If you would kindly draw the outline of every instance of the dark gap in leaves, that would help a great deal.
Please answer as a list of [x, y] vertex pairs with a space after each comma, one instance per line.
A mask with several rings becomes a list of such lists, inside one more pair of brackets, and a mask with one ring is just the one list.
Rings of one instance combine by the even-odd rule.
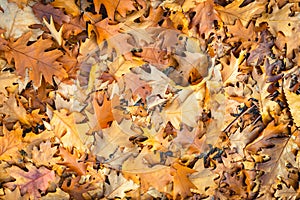
[[54, 1], [55, 0], [42, 0], [42, 3], [45, 5], [50, 3]]
[[219, 30], [220, 28], [220, 27], [217, 20], [214, 20], [213, 22], [215, 30]]
[[183, 29], [183, 25], [179, 25], [178, 24], [177, 29], [181, 31]]
[[140, 23], [141, 22], [140, 18], [138, 18], [133, 21], [136, 23]]
[[24, 128], [22, 134], [23, 139], [26, 135], [26, 134], [31, 132], [33, 130], [30, 128]]
[[159, 27], [160, 26], [163, 24], [164, 20], [165, 19], [161, 19], [158, 23]]
[[[22, 150], [19, 151], [19, 153], [23, 156], [27, 156], [28, 155], [27, 152], [22, 149]], [[27, 169], [26, 169], [27, 171], [29, 170]]]
[[13, 68], [5, 68], [1, 71], [6, 72], [10, 72], [11, 73], [15, 71]]
[[98, 12], [102, 15], [102, 19], [104, 19], [108, 17], [107, 11], [104, 5], [102, 4], [101, 3], [100, 12]]
[[192, 20], [196, 14], [196, 12], [194, 11], [192, 12], [190, 12], [189, 15], [190, 20]]
[[91, 12], [92, 14], [96, 14], [96, 13], [95, 9], [94, 4], [91, 4], [87, 7], [86, 7], [85, 11], [87, 12]]
[[253, 0], [244, 0], [242, 4], [240, 4], [239, 8], [245, 7], [246, 6], [255, 1]]

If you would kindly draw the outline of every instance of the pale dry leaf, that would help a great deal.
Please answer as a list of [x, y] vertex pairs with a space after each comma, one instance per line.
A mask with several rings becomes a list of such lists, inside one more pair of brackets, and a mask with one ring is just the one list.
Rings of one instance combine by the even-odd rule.
[[213, 192], [218, 186], [214, 180], [215, 179], [216, 179], [218, 175], [213, 173], [209, 168], [205, 168], [204, 165], [204, 160], [201, 159], [197, 161], [193, 169], [197, 171], [196, 172], [189, 176], [190, 181], [196, 186], [196, 189], [192, 189], [191, 191], [205, 196], [208, 195], [210, 195], [210, 192]]
[[17, 83], [18, 77], [19, 76], [17, 76], [13, 73], [11, 73], [7, 71], [5, 72], [6, 71], [1, 71], [0, 74], [0, 93], [2, 93], [6, 95], [8, 95], [7, 88], [13, 87], [13, 85]]
[[105, 193], [106, 198], [112, 199], [115, 198], [123, 198], [126, 196], [126, 192], [128, 191], [137, 189], [139, 186], [131, 180], [129, 180], [129, 181], [124, 178], [122, 174], [117, 174], [115, 170], [113, 170], [106, 176], [108, 176], [109, 184], [105, 183], [104, 187], [105, 187]]
[[15, 3], [8, 3], [7, 0], [1, 0], [0, 5], [4, 12], [0, 12], [0, 20], [1, 22], [0, 27], [6, 30], [5, 35], [6, 38], [11, 38], [9, 37], [18, 38], [25, 33], [29, 31], [32, 31], [33, 33], [30, 38], [32, 40], [36, 40], [38, 36], [42, 34], [42, 31], [38, 29], [33, 30], [28, 27], [29, 25], [36, 24], [40, 24], [39, 20], [35, 17], [30, 6], [27, 6], [22, 9], [18, 7]]
[[80, 118], [80, 114], [75, 112], [69, 113], [70, 112], [64, 109], [63, 109], [59, 111], [57, 110], [56, 109], [53, 113], [53, 117], [51, 117], [51, 119], [50, 123], [52, 126], [55, 134], [61, 141], [65, 147], [70, 148], [76, 147], [78, 149], [84, 151], [88, 148], [84, 145], [84, 141], [82, 141], [80, 135], [85, 134], [87, 133], [85, 132], [79, 132], [76, 122], [81, 118], [82, 120], [82, 114]]
[[44, 166], [49, 167], [55, 165], [58, 161], [59, 160], [58, 158], [54, 158], [54, 156], [57, 152], [57, 147], [51, 147], [52, 143], [48, 140], [45, 142], [40, 143], [39, 148], [36, 146], [34, 146], [31, 152], [33, 162], [39, 167], [43, 165]]
[[52, 15], [50, 18], [50, 22], [49, 24], [45, 18], [43, 18], [43, 21], [46, 26], [50, 31], [53, 38], [58, 42], [59, 46], [61, 46], [63, 41], [62, 34], [63, 28], [63, 24], [60, 28], [59, 31], [56, 30], [55, 25], [53, 21]]

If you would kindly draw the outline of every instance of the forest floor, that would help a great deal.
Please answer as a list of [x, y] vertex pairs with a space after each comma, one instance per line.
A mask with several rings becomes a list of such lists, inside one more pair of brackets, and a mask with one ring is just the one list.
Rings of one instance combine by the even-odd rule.
[[299, 200], [300, 120], [300, 2], [296, 0], [168, 0], [121, 0], [117, 1], [101, 0], [0, 0], [0, 198], [5, 200], [50, 199], [179, 199], [272, 199]]

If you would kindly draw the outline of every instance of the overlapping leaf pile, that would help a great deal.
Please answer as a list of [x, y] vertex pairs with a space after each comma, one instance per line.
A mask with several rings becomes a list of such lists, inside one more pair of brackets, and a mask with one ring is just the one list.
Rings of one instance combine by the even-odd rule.
[[175, 0], [171, 1], [125, 0], [116, 1], [100, 0], [56, 0], [52, 1], [0, 0], [0, 169], [1, 199], [163, 199], [299, 199], [300, 117], [300, 58], [299, 54], [300, 10], [298, 1], [249, 1]]

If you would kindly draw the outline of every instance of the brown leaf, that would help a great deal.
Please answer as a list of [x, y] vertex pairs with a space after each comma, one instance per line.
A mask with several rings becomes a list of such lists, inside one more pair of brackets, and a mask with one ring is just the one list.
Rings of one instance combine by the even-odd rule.
[[77, 176], [77, 177], [70, 179], [72, 178], [65, 179], [61, 187], [63, 191], [69, 193], [72, 198], [78, 200], [85, 200], [85, 197], [84, 199], [83, 194], [91, 190], [97, 189], [95, 188], [97, 187], [88, 182], [84, 183], [85, 184], [80, 184], [79, 182], [80, 180], [80, 176]]
[[220, 17], [225, 24], [232, 24], [234, 23], [236, 19], [240, 19], [243, 25], [247, 25], [247, 24], [254, 16], [262, 13], [265, 11], [266, 1], [255, 1], [247, 5], [242, 7], [240, 5], [245, 1], [243, 0], [236, 0], [229, 4], [224, 7], [219, 5], [215, 6], [216, 11], [219, 13]]
[[61, 51], [57, 50], [47, 51], [46, 50], [51, 47], [53, 43], [51, 40], [47, 39], [46, 40], [40, 39], [36, 42], [28, 46], [27, 47], [27, 43], [32, 34], [28, 32], [16, 41], [11, 41], [5, 48], [5, 56], [10, 64], [14, 60], [17, 73], [25, 78], [26, 70], [28, 70], [30, 80], [32, 80], [35, 87], [39, 87], [41, 83], [41, 75], [42, 73], [47, 83], [52, 83], [52, 79], [54, 75], [61, 79], [66, 78], [67, 74], [60, 63], [55, 60], [62, 55]]
[[5, 72], [1, 71], [0, 74], [0, 93], [2, 93], [6, 95], [8, 95], [7, 88], [12, 88], [14, 83], [16, 83], [18, 78], [15, 74], [9, 72]]
[[43, 142], [39, 144], [39, 148], [35, 146], [33, 148], [31, 152], [32, 154], [32, 159], [36, 166], [43, 166], [41, 165], [48, 167], [52, 166], [58, 162], [58, 158], [55, 159], [53, 156], [57, 153], [57, 147], [51, 147], [51, 143], [48, 139], [46, 142]]
[[246, 148], [247, 150], [255, 153], [262, 148], [264, 148], [272, 146], [272, 138], [281, 137], [287, 136], [288, 132], [287, 124], [280, 124], [276, 125], [274, 120], [267, 125], [267, 126], [255, 140], [246, 146]]
[[84, 144], [84, 140], [85, 132], [81, 132], [78, 125], [76, 124], [76, 120], [80, 119], [79, 115], [75, 115], [79, 113], [74, 112], [70, 113], [65, 109], [61, 109], [60, 111], [55, 110], [54, 113], [53, 117], [51, 119], [50, 123], [54, 128], [54, 132], [57, 137], [60, 138], [61, 142], [63, 143], [64, 147], [71, 149], [75, 147], [80, 150], [86, 150], [87, 148]]
[[[131, 157], [124, 162], [122, 166], [122, 172], [125, 178], [133, 180], [135, 183], [140, 184], [141, 187], [143, 191], [147, 191], [150, 187], [154, 187], [156, 190], [161, 191], [165, 191], [165, 188], [168, 183], [172, 181], [172, 177], [170, 174], [170, 167], [162, 165], [155, 165], [151, 167], [150, 168], [144, 160], [145, 153], [141, 153], [140, 155], [135, 158]], [[142, 151], [147, 153], [147, 150]]]
[[214, 31], [214, 21], [218, 21], [220, 20], [218, 14], [214, 8], [214, 2], [211, 0], [207, 0], [209, 1], [200, 2], [200, 3], [196, 5], [197, 6], [190, 11], [197, 13], [193, 17], [191, 21], [190, 26], [192, 28], [197, 28], [197, 32], [201, 33], [199, 34], [204, 34], [206, 38], [207, 38], [210, 33]]
[[7, 1], [11, 3], [12, 2], [17, 4], [19, 8], [24, 8], [24, 5], [25, 7], [28, 3], [28, 0], [9, 0]]
[[47, 19], [49, 22], [51, 15], [53, 19], [57, 24], [61, 25], [64, 23], [68, 23], [70, 22], [70, 18], [69, 16], [64, 14], [64, 13], [61, 9], [57, 9], [55, 8], [50, 4], [46, 4], [46, 5], [41, 3], [37, 3], [32, 6], [32, 8], [34, 13], [37, 18], [42, 22], [44, 17], [48, 18]]

